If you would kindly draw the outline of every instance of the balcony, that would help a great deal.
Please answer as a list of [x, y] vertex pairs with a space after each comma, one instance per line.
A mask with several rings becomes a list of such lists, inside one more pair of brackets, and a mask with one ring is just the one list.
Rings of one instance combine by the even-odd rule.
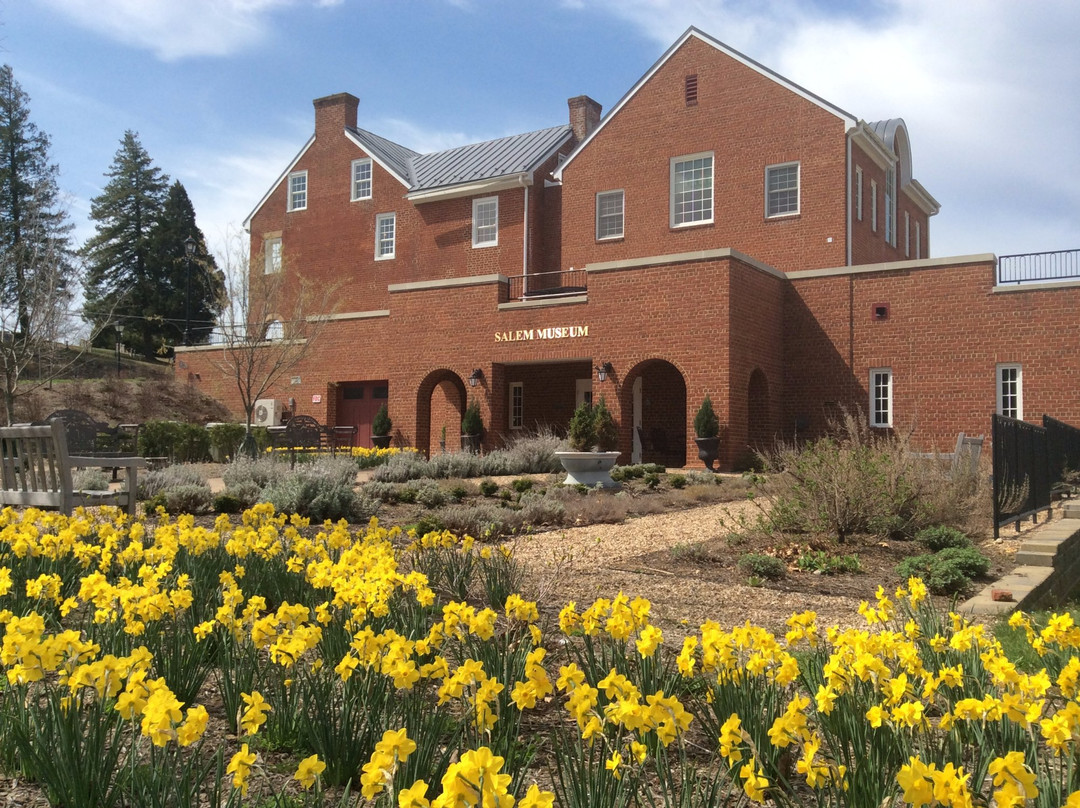
[[997, 272], [997, 285], [1061, 281], [1080, 280], [1080, 250], [1057, 251], [1011, 255], [998, 257]]
[[587, 272], [583, 269], [570, 269], [570, 270], [513, 276], [508, 278], [508, 301], [519, 301], [556, 298], [583, 295], [587, 293]]

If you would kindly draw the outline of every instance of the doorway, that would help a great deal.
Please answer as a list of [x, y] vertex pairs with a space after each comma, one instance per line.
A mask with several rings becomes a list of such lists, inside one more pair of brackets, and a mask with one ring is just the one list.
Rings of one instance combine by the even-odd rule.
[[338, 387], [337, 418], [337, 425], [357, 426], [357, 446], [372, 448], [371, 429], [375, 416], [382, 405], [388, 403], [388, 382], [384, 380], [340, 383]]

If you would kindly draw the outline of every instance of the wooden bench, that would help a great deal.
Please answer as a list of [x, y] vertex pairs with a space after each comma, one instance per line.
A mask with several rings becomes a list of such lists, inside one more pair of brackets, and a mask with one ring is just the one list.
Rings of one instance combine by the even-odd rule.
[[[74, 507], [110, 504], [125, 507], [129, 515], [135, 517], [137, 500], [137, 469], [146, 466], [145, 459], [136, 456], [103, 458], [69, 454], [64, 423], [58, 419], [44, 425], [0, 427], [0, 505], [55, 509], [70, 516]], [[72, 469], [85, 467], [125, 468], [125, 484], [123, 489], [112, 491], [86, 491], [73, 488]]]

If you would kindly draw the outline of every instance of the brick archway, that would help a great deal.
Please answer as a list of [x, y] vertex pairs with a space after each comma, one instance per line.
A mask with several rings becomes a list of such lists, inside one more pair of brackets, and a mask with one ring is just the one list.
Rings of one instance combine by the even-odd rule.
[[[648, 359], [637, 364], [628, 372], [622, 383], [620, 406], [624, 425], [623, 434], [630, 437], [628, 445], [620, 447], [629, 458], [636, 432], [640, 437], [642, 446], [642, 462], [657, 463], [670, 467], [684, 467], [687, 461], [687, 389], [683, 373], [671, 362], [661, 359]], [[638, 377], [642, 380], [640, 397], [641, 411], [636, 413], [634, 387]], [[634, 423], [640, 420], [640, 433]]]
[[[428, 374], [420, 384], [417, 395], [417, 424], [416, 449], [429, 456], [444, 449], [448, 452], [460, 450], [460, 425], [467, 399], [464, 382], [458, 374], [448, 369], [439, 369]], [[442, 446], [442, 435], [444, 426], [446, 435], [445, 447]]]

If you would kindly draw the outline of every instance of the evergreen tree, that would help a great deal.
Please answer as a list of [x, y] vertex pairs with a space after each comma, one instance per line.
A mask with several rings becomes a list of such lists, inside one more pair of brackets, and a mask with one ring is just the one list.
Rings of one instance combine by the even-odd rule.
[[29, 120], [28, 97], [14, 78], [12, 68], [4, 64], [0, 69], [0, 292], [15, 311], [14, 322], [4, 322], [4, 329], [23, 334], [31, 332], [30, 316], [36, 305], [31, 296], [39, 284], [35, 274], [48, 273], [57, 275], [52, 284], [58, 305], [67, 305], [71, 299], [70, 281], [76, 273], [70, 243], [71, 225], [61, 204], [57, 181], [58, 167], [48, 161], [50, 139]]
[[[17, 83], [9, 66], [0, 67], [0, 384], [2, 388], [4, 418], [8, 424], [14, 420], [15, 398], [49, 381], [50, 375], [42, 369], [58, 367], [59, 339], [70, 326], [68, 308], [78, 271], [70, 245], [71, 225], [63, 209], [57, 183], [58, 167], [48, 161], [49, 138], [30, 121], [27, 95]], [[24, 373], [36, 363], [37, 371], [29, 384]]]
[[97, 345], [114, 345], [116, 334], [109, 324], [119, 323], [124, 326], [123, 343], [148, 358], [154, 358], [164, 324], [154, 319], [156, 305], [161, 298], [159, 287], [161, 262], [153, 260], [152, 237], [161, 219], [166, 199], [169, 178], [154, 164], [135, 133], [129, 130], [125, 133], [106, 177], [108, 181], [102, 193], [91, 201], [91, 217], [97, 224], [96, 233], [82, 249], [88, 264], [86, 283], [86, 316], [95, 327]]
[[[184, 186], [176, 180], [168, 190], [160, 218], [152, 233], [150, 246], [151, 276], [156, 280], [153, 310], [156, 323], [161, 326], [155, 336], [155, 343], [159, 354], [166, 352], [171, 345], [184, 344], [184, 337], [189, 335], [191, 344], [206, 344], [224, 305], [225, 293], [224, 277], [206, 247], [204, 235], [196, 225], [195, 212]], [[195, 241], [195, 250], [190, 262], [190, 274], [185, 252], [185, 243], [189, 237]]]

